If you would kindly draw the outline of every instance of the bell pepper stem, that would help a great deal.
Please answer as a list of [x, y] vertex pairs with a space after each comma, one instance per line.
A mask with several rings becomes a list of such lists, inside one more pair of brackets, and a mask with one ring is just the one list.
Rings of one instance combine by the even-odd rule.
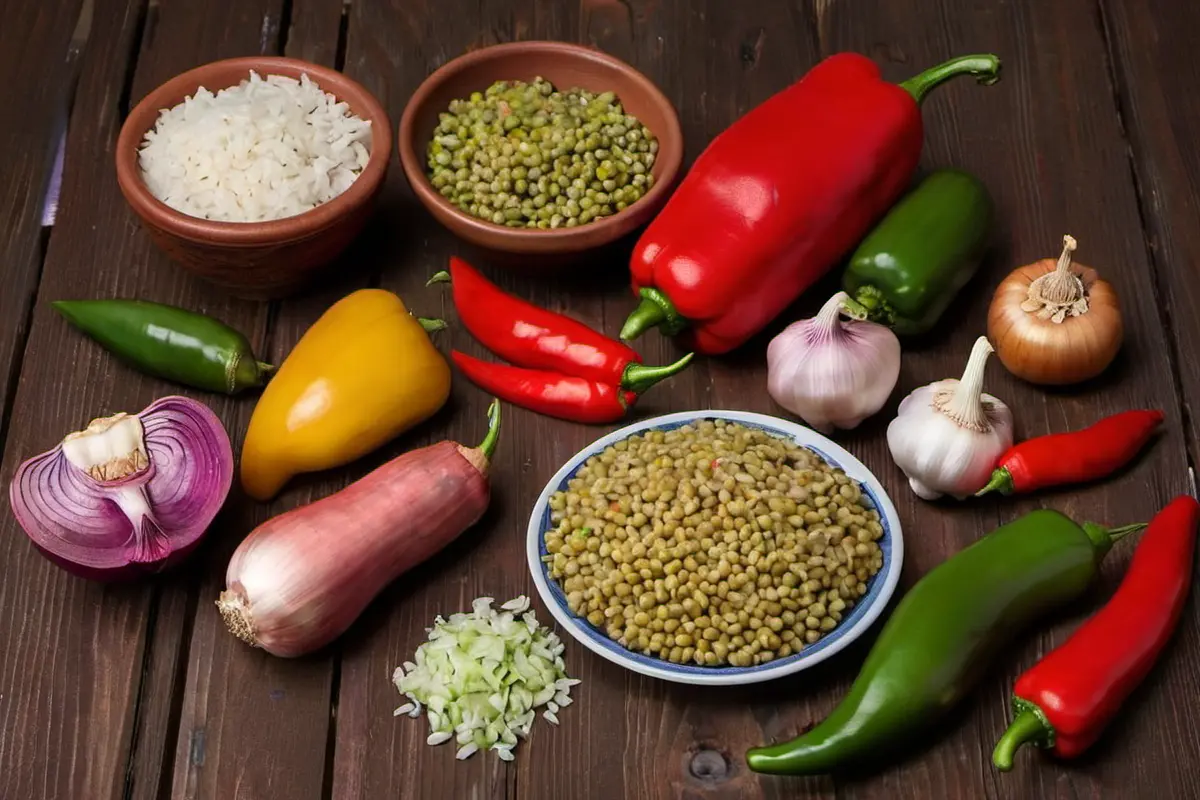
[[894, 310], [875, 286], [865, 285], [857, 288], [853, 300], [866, 311], [865, 319], [889, 326], [893, 325], [896, 319]]
[[870, 315], [870, 309], [866, 306], [855, 299], [846, 296], [842, 301], [841, 308], [842, 313], [857, 321], [863, 321], [868, 319]]
[[631, 362], [624, 371], [620, 386], [622, 390], [641, 394], [657, 383], [665, 379], [676, 375], [688, 366], [694, 357], [694, 353], [689, 353], [671, 365], [651, 367], [635, 362]]
[[488, 429], [484, 439], [477, 448], [490, 463], [492, 459], [499, 437], [501, 422], [501, 409], [498, 399], [493, 399], [488, 408]]
[[436, 273], [427, 281], [426, 286], [427, 287], [440, 283], [451, 283], [451, 277], [448, 271], [443, 270]]
[[267, 375], [274, 373], [277, 369], [275, 365], [264, 362], [258, 361], [256, 363], [260, 373]]
[[1007, 468], [1002, 467], [993, 471], [992, 475], [989, 481], [982, 489], [975, 493], [975, 496], [981, 496], [993, 492], [998, 492], [1003, 495], [1008, 495], [1012, 494], [1014, 490], [1014, 486], [1011, 474]]
[[1013, 703], [1016, 713], [1012, 722], [998, 741], [993, 753], [993, 763], [999, 770], [1007, 772], [1012, 769], [1014, 753], [1023, 745], [1031, 743], [1044, 748], [1052, 746], [1054, 739], [1054, 731], [1042, 712], [1035, 704], [1016, 698]]
[[433, 318], [417, 317], [418, 320], [424, 330], [428, 333], [444, 330], [448, 325], [444, 320]]
[[660, 327], [665, 336], [673, 336], [681, 332], [687, 324], [668, 297], [656, 288], [642, 288], [640, 292], [641, 300], [638, 307], [629, 315], [620, 333], [620, 339], [627, 341], [636, 339], [652, 327]]
[[981, 85], [990, 85], [999, 80], [1001, 65], [1000, 58], [991, 54], [975, 54], [952, 59], [929, 69], [898, 85], [906, 91], [920, 104], [929, 91], [951, 78], [959, 75], [968, 74], [974, 75]]

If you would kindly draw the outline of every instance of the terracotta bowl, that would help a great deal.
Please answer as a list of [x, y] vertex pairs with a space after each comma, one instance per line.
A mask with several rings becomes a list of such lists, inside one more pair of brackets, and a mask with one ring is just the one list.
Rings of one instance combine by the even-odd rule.
[[[386, 175], [392, 144], [391, 124], [382, 106], [362, 85], [333, 70], [301, 60], [279, 57], [251, 57], [217, 61], [183, 73], [151, 91], [130, 113], [120, 131], [115, 158], [119, 185], [125, 197], [156, 244], [182, 266], [205, 279], [242, 297], [267, 298], [284, 296], [306, 285], [364, 229]], [[202, 86], [214, 92], [245, 80], [252, 69], [261, 75], [276, 74], [297, 78], [305, 72], [323, 89], [348, 104], [353, 113], [372, 122], [372, 148], [366, 168], [345, 192], [328, 202], [302, 214], [273, 221], [244, 223], [206, 220], [176, 211], [154, 197], [143, 182], [136, 155], [145, 133], [154, 125], [161, 109], [173, 107]]]
[[[626, 63], [593, 49], [570, 43], [539, 41], [503, 44], [472, 51], [440, 67], [419, 86], [405, 108], [399, 128], [398, 147], [403, 170], [416, 195], [437, 220], [461, 238], [483, 248], [510, 254], [553, 256], [578, 253], [609, 244], [648, 222], [665, 202], [679, 174], [683, 153], [683, 139], [678, 117], [668, 98], [647, 78]], [[652, 173], [656, 181], [649, 192], [617, 214], [577, 227], [548, 230], [506, 227], [468, 215], [439, 194], [427, 180], [426, 151], [441, 112], [446, 111], [452, 100], [464, 98], [500, 80], [531, 81], [540, 75], [559, 89], [581, 88], [596, 92], [613, 91], [626, 110], [651, 130], [660, 143]]]

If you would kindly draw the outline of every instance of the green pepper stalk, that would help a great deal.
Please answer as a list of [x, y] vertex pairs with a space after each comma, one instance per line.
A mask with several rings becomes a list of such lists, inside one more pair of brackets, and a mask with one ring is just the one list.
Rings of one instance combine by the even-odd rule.
[[476, 448], [489, 463], [493, 458], [495, 449], [499, 439], [502, 415], [501, 414], [501, 407], [498, 399], [493, 398], [487, 410], [488, 428], [485, 437]]
[[248, 339], [240, 332], [213, 318], [173, 306], [140, 300], [109, 299], [105, 300], [55, 301], [51, 304], [69, 322], [119, 358], [145, 373], [199, 389], [233, 395], [247, 389], [263, 386], [275, 368], [256, 359]]
[[928, 92], [953, 77], [966, 74], [974, 76], [980, 84], [986, 86], [994, 84], [999, 80], [1000, 62], [996, 56], [989, 54], [976, 54], [952, 59], [930, 68], [899, 84], [899, 86], [910, 94], [918, 104], [922, 103]]
[[834, 772], [855, 768], [917, 738], [959, 702], [1020, 630], [1038, 617], [1081, 596], [1097, 577], [1100, 563], [1117, 540], [1146, 526], [1139, 524], [1110, 529], [1090, 523], [1078, 524], [1056, 511], [1038, 510], [1002, 527], [946, 560], [921, 579], [900, 602], [871, 650], [847, 697], [822, 723], [793, 741], [749, 750], [746, 757], [751, 770], [762, 773], [795, 775]]

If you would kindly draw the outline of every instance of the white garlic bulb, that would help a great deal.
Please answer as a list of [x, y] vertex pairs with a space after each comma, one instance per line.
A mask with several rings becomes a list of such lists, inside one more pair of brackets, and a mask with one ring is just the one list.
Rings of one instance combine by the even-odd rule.
[[779, 405], [795, 414], [816, 430], [828, 434], [833, 428], [852, 429], [882, 408], [895, 386], [899, 375], [901, 347], [896, 335], [884, 325], [861, 320], [841, 320], [840, 315], [852, 302], [845, 292], [837, 292], [821, 309], [816, 317], [791, 324], [770, 342], [767, 352], [769, 393]]
[[914, 390], [900, 404], [897, 417], [889, 424], [887, 435], [889, 448], [895, 462], [907, 476], [914, 492], [923, 499], [932, 500], [946, 494], [959, 499], [972, 495], [987, 483], [998, 459], [1013, 443], [1013, 418], [1010, 408], [994, 396], [981, 392], [986, 362], [993, 349], [986, 337], [978, 337], [961, 380], [949, 379], [935, 382]]

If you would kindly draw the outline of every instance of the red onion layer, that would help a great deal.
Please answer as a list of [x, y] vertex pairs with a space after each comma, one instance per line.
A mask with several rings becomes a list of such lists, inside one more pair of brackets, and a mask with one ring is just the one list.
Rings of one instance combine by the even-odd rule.
[[[161, 570], [177, 562], [197, 545], [228, 496], [233, 474], [233, 454], [228, 436], [216, 415], [203, 404], [182, 396], [167, 396], [153, 403], [133, 418], [121, 415], [93, 422], [88, 430], [70, 436], [52, 450], [23, 462], [10, 484], [10, 501], [17, 521], [40, 552], [57, 565], [79, 576], [102, 580], [123, 579]], [[106, 472], [102, 467], [85, 472], [78, 463], [80, 456], [93, 457], [109, 443], [102, 440], [113, 420], [122, 420], [132, 430], [140, 423], [141, 440], [136, 457], [112, 461], [134, 472], [109, 480], [92, 477]], [[89, 445], [79, 450], [79, 442], [89, 438]]]

